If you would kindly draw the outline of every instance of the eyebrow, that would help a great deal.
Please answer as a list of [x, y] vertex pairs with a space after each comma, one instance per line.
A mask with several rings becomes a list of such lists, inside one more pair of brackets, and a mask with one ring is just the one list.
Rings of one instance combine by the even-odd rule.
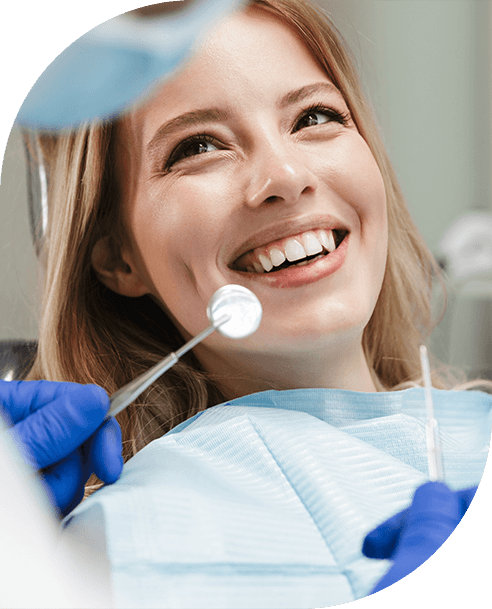
[[[146, 148], [147, 155], [152, 158], [156, 153], [157, 150], [165, 140], [175, 133], [185, 128], [192, 126], [197, 126], [206, 123], [227, 121], [231, 117], [231, 113], [227, 110], [218, 108], [211, 108], [209, 109], [202, 109], [188, 112], [172, 119], [159, 128]], [[282, 109], [295, 104], [317, 93], [336, 93], [341, 96], [340, 92], [336, 86], [330, 82], [320, 82], [305, 86], [290, 92], [280, 98], [277, 103], [278, 107]]]
[[278, 106], [282, 109], [286, 107], [297, 103], [317, 93], [335, 93], [341, 97], [341, 94], [338, 88], [331, 82], [327, 81], [328, 82], [320, 82], [305, 86], [291, 92], [282, 97], [278, 102]]

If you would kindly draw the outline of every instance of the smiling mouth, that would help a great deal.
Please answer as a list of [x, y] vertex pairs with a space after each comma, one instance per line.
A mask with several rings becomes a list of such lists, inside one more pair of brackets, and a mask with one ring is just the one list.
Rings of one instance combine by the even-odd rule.
[[272, 274], [278, 271], [295, 266], [304, 266], [315, 262], [327, 256], [338, 248], [349, 232], [342, 229], [320, 230], [310, 230], [281, 240], [267, 246], [260, 247], [245, 253], [236, 260], [231, 267], [234, 270], [242, 272], [261, 274], [267, 273]]

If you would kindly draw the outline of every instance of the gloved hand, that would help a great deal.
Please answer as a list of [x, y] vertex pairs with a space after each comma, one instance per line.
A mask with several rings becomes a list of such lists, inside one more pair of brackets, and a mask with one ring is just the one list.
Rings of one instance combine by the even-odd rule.
[[97, 119], [111, 119], [146, 97], [187, 58], [198, 41], [225, 16], [242, 4], [244, 0], [195, 1], [190, 7], [177, 6], [175, 15], [170, 15], [161, 7], [155, 7], [153, 16], [141, 17], [137, 11], [124, 14], [109, 20], [92, 29], [69, 46], [50, 64], [33, 85], [19, 111], [15, 122], [24, 127], [43, 130], [64, 129], [75, 127], [84, 122]]
[[109, 407], [109, 400], [105, 391], [97, 386], [45, 381], [0, 381], [0, 412], [13, 427], [9, 431], [26, 459], [35, 469], [40, 470], [41, 479], [54, 505], [64, 517], [83, 499], [84, 485], [93, 472], [106, 484], [111, 484], [119, 478], [123, 467], [121, 429], [113, 417], [105, 420]]
[[426, 561], [444, 542], [453, 531], [467, 510], [475, 494], [477, 487], [452, 492], [445, 484], [437, 482], [427, 482], [417, 489], [410, 507], [384, 522], [365, 537], [362, 553], [369, 558], [390, 559], [394, 561], [392, 566], [371, 592], [373, 594], [395, 583], [413, 571]]

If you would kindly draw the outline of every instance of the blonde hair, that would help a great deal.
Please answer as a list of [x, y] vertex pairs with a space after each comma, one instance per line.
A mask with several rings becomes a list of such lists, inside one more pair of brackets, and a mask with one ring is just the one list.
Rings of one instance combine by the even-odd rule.
[[[29, 378], [99, 384], [110, 394], [180, 346], [183, 340], [166, 314], [148, 297], [133, 299], [117, 295], [99, 281], [91, 265], [91, 252], [100, 237], [108, 237], [115, 257], [126, 234], [119, 211], [119, 186], [116, 177], [115, 145], [120, 125], [116, 122], [88, 124], [64, 135], [40, 134], [39, 139], [50, 175], [48, 231], [43, 256], [45, 268], [44, 302], [37, 358]], [[266, 11], [280, 19], [298, 34], [345, 98], [357, 127], [371, 149], [383, 176], [387, 195], [389, 237], [387, 266], [381, 292], [373, 314], [363, 334], [363, 346], [368, 363], [381, 390], [393, 390], [417, 383], [420, 375], [419, 346], [429, 335], [433, 326], [430, 301], [433, 279], [440, 276], [438, 267], [420, 235], [407, 210], [393, 170], [380, 139], [371, 110], [364, 99], [352, 62], [335, 27], [322, 12], [302, 0], [253, 0], [249, 5]], [[202, 370], [194, 355], [190, 352], [133, 404], [117, 417], [122, 429], [124, 461], [128, 459], [149, 442], [196, 413], [224, 400], [216, 382]], [[436, 387], [446, 388], [452, 385], [445, 375], [434, 372], [433, 381]]]

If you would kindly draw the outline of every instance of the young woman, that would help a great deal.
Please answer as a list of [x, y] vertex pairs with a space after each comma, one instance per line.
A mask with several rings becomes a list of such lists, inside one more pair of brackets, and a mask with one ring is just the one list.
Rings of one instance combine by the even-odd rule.
[[[262, 326], [249, 338], [232, 342], [214, 332], [120, 415], [125, 461], [133, 457], [119, 482], [96, 493], [81, 506], [81, 519], [102, 507], [108, 532], [106, 542], [120, 601], [143, 607], [142, 589], [157, 607], [162, 589], [185, 606], [328, 606], [366, 595], [386, 568], [361, 557], [361, 540], [370, 528], [408, 503], [411, 492], [426, 479], [423, 391], [409, 388], [420, 384], [419, 347], [432, 331], [430, 304], [432, 281], [439, 271], [410, 217], [348, 55], [333, 24], [304, 0], [253, 0], [247, 9], [224, 22], [181, 71], [143, 104], [114, 122], [92, 124], [63, 136], [40, 136], [49, 172], [50, 217], [45, 252], [45, 297], [38, 356], [30, 378], [98, 384], [111, 394], [206, 327], [206, 305], [217, 288], [234, 282], [252, 290], [263, 304]], [[477, 484], [485, 463], [491, 401], [483, 393], [436, 392], [436, 408], [448, 442], [444, 453], [448, 484], [457, 488]], [[204, 572], [182, 574], [182, 564], [228, 564], [201, 584], [201, 599], [189, 594]], [[246, 548], [247, 535], [238, 541], [232, 522], [249, 531], [263, 568]], [[452, 388], [445, 375], [433, 371], [435, 388]], [[266, 474], [271, 454], [283, 476]], [[223, 581], [231, 567], [237, 575], [231, 590]], [[318, 528], [309, 530], [302, 503]], [[262, 535], [258, 521], [278, 536]], [[283, 555], [291, 569], [278, 570]], [[101, 486], [92, 479], [88, 491]], [[172, 433], [142, 449], [173, 428]]]

